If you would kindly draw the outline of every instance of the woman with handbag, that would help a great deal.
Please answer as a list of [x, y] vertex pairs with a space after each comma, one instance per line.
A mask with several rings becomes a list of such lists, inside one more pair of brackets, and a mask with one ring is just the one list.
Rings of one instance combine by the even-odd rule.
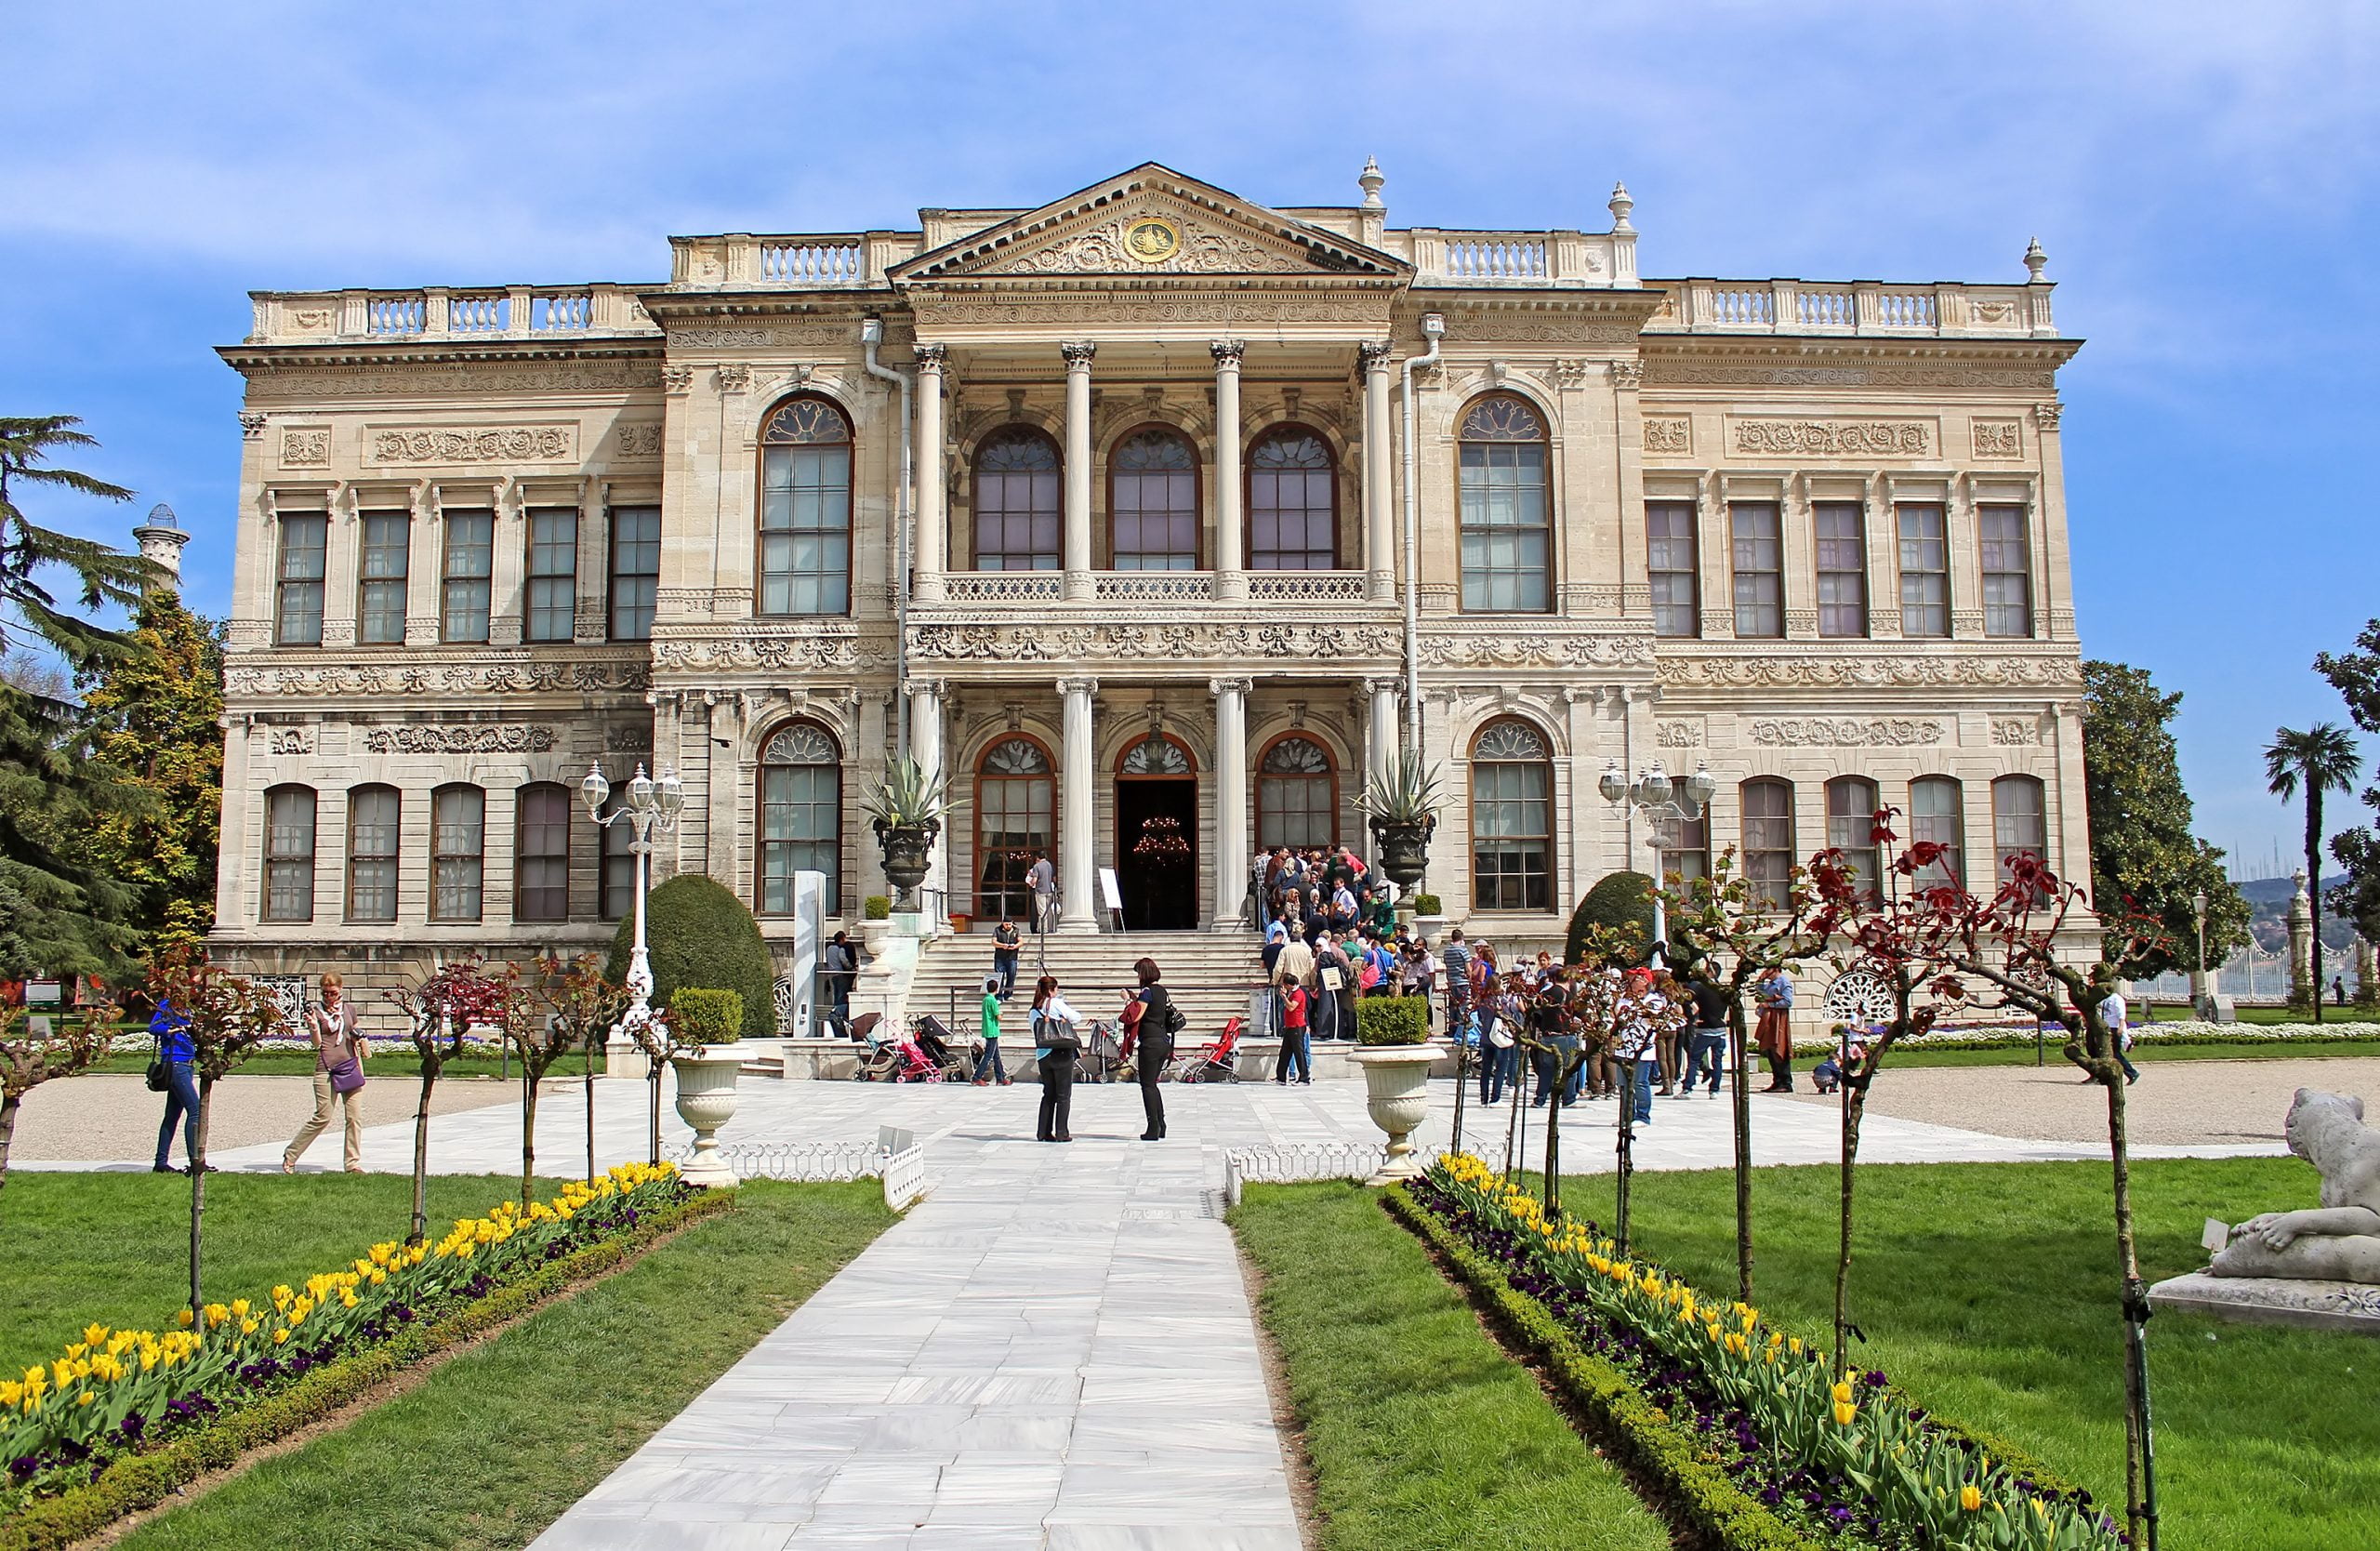
[[1130, 1021], [1124, 1052], [1129, 1057], [1137, 1047], [1135, 1072], [1144, 1108], [1144, 1129], [1141, 1141], [1160, 1141], [1166, 1137], [1166, 1120], [1163, 1100], [1158, 1086], [1165, 1066], [1171, 1055], [1175, 1037], [1185, 1025], [1184, 1015], [1174, 1006], [1160, 981], [1160, 969], [1152, 958], [1143, 957], [1133, 966], [1139, 989], [1132, 1003], [1140, 1014]]
[[1077, 1014], [1059, 994], [1056, 977], [1044, 975], [1038, 982], [1031, 1005], [1030, 1020], [1042, 1087], [1037, 1133], [1038, 1142], [1070, 1143], [1070, 1107], [1076, 1058], [1082, 1047], [1074, 1030]]
[[178, 1120], [182, 1125], [186, 1160], [194, 1162], [199, 1155], [198, 1116], [199, 1103], [194, 1076], [194, 1050], [189, 1033], [190, 1020], [174, 1010], [169, 1001], [160, 999], [149, 1025], [157, 1048], [147, 1077], [149, 1088], [167, 1094], [164, 1117], [160, 1127], [152, 1173], [178, 1173], [168, 1162], [171, 1141]]
[[359, 1034], [355, 1009], [344, 995], [342, 976], [332, 972], [322, 976], [320, 1001], [305, 1009], [304, 1025], [318, 1057], [313, 1076], [314, 1113], [284, 1150], [282, 1172], [294, 1174], [298, 1159], [330, 1124], [335, 1104], [343, 1113], [345, 1172], [361, 1173], [362, 1121], [358, 1098], [364, 1082], [362, 1067], [366, 1045]]

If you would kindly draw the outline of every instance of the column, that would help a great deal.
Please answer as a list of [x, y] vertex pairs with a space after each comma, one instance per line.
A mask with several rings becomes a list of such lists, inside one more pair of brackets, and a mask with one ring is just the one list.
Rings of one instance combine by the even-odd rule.
[[1357, 345], [1364, 384], [1363, 404], [1365, 562], [1368, 573], [1368, 596], [1372, 602], [1395, 602], [1396, 531], [1392, 485], [1393, 453], [1390, 426], [1390, 372], [1392, 345], [1386, 341], [1366, 342]]
[[1214, 930], [1237, 931], [1251, 868], [1252, 853], [1249, 821], [1249, 772], [1246, 736], [1246, 702], [1252, 682], [1246, 678], [1210, 680], [1210, 689], [1215, 699], [1215, 753]]
[[[907, 682], [910, 754], [930, 782], [942, 774], [945, 681], [929, 678], [912, 678]], [[946, 829], [930, 851], [928, 873], [921, 886], [928, 931], [938, 932], [946, 909], [949, 839]]]
[[1066, 367], [1063, 563], [1064, 596], [1070, 600], [1089, 601], [1092, 596], [1091, 520], [1092, 443], [1090, 373], [1096, 348], [1092, 342], [1079, 341], [1061, 345]]
[[1392, 676], [1365, 680], [1368, 712], [1366, 765], [1368, 779], [1383, 779], [1394, 770], [1399, 747], [1398, 707], [1401, 681]]
[[1243, 557], [1240, 373], [1244, 345], [1240, 340], [1223, 339], [1210, 344], [1215, 366], [1214, 487], [1215, 491], [1213, 556], [1215, 596], [1223, 601], [1245, 599], [1249, 590]]
[[1089, 677], [1059, 679], [1057, 686], [1063, 696], [1062, 743], [1059, 773], [1061, 932], [1094, 933], [1098, 928], [1094, 844], [1096, 799], [1091, 713], [1098, 680]]
[[[943, 600], [947, 545], [946, 492], [943, 428], [945, 345], [921, 342], [915, 347], [916, 365], [914, 547], [912, 552], [912, 601], [932, 603]], [[893, 577], [894, 587], [902, 586], [903, 578]]]

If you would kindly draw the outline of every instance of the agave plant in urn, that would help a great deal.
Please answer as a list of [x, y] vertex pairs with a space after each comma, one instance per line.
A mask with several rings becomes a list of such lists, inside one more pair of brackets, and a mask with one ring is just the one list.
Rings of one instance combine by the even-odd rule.
[[944, 776], [929, 776], [915, 760], [900, 760], [889, 767], [883, 778], [865, 795], [863, 804], [882, 855], [885, 877], [905, 902], [928, 876], [932, 849], [940, 833], [944, 819], [957, 804], [948, 795]]
[[1434, 831], [1439, 798], [1437, 766], [1424, 764], [1417, 751], [1403, 752], [1393, 768], [1371, 776], [1356, 805], [1366, 816], [1375, 841], [1377, 864], [1402, 892], [1409, 892], [1422, 876], [1427, 865], [1427, 844]]

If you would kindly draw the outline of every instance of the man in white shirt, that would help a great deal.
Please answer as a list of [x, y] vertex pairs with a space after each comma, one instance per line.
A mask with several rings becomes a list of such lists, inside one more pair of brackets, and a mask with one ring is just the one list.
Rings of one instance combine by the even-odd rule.
[[[2127, 1084], [2136, 1082], [2139, 1074], [2127, 1056], [2132, 1041], [2128, 1027], [2128, 1007], [2125, 1000], [2114, 983], [2109, 981], [2108, 993], [2098, 1003], [2099, 1014], [2112, 1040], [2117, 1059], [2126, 1075]], [[2087, 1082], [2095, 1080], [2086, 1076], [2082, 1080]]]
[[1054, 868], [1046, 854], [1038, 850], [1025, 878], [1034, 901], [1036, 934], [1047, 934], [1051, 928], [1056, 913], [1056, 883]]

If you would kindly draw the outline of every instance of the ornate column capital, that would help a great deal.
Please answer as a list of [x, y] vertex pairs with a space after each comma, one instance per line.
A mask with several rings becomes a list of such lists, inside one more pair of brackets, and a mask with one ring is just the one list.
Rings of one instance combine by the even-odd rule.
[[1386, 696], [1393, 697], [1401, 694], [1404, 681], [1395, 677], [1371, 677], [1364, 680], [1364, 687], [1367, 694], [1373, 696]]
[[267, 424], [267, 417], [263, 412], [243, 411], [237, 416], [242, 428], [244, 440], [256, 440], [261, 437]]
[[1356, 349], [1361, 370], [1368, 374], [1376, 373], [1385, 375], [1390, 369], [1394, 343], [1386, 340], [1358, 342]]
[[2055, 401], [2047, 401], [2033, 404], [2033, 412], [2039, 428], [2046, 432], [2058, 430], [2063, 406], [2061, 403]]
[[1211, 340], [1210, 350], [1218, 370], [1238, 370], [1242, 364], [1246, 341], [1231, 338]]
[[748, 390], [751, 382], [751, 373], [748, 365], [738, 363], [721, 365], [716, 370], [716, 381], [722, 393], [740, 393]]
[[1056, 680], [1056, 686], [1062, 695], [1070, 696], [1078, 694], [1086, 696], [1096, 695], [1100, 682], [1093, 676], [1074, 676]]
[[673, 395], [681, 395], [690, 391], [694, 376], [693, 368], [685, 365], [668, 365], [662, 368], [662, 378], [665, 392]]
[[1245, 677], [1232, 678], [1220, 677], [1209, 680], [1210, 693], [1219, 698], [1226, 695], [1247, 696], [1252, 689], [1252, 680]]
[[904, 692], [912, 698], [941, 698], [947, 691], [947, 683], [944, 679], [929, 677], [920, 678], [913, 677], [906, 680], [903, 686]]
[[1091, 341], [1070, 341], [1060, 344], [1061, 351], [1069, 371], [1089, 371], [1097, 349], [1096, 343]]
[[1646, 369], [1641, 361], [1614, 361], [1607, 364], [1607, 369], [1614, 391], [1634, 391], [1642, 389]]
[[922, 373], [940, 374], [945, 368], [948, 348], [946, 344], [936, 342], [932, 343], [920, 341], [914, 346], [916, 367]]

